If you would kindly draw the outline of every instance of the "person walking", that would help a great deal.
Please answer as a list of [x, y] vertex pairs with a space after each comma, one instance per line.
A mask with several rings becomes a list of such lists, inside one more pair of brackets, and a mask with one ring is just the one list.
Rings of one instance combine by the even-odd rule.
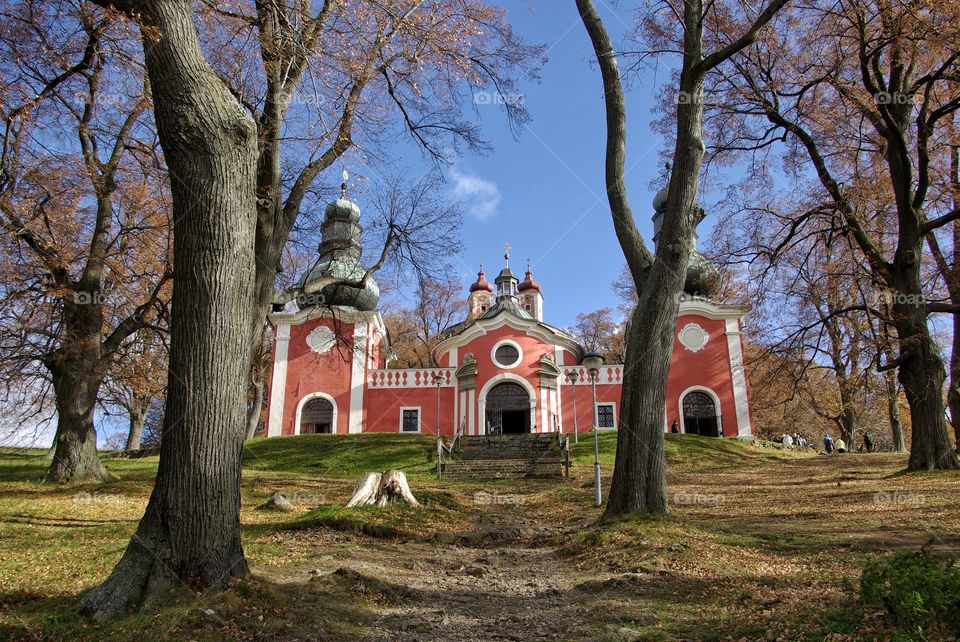
[[833, 453], [834, 446], [834, 442], [832, 438], [827, 431], [824, 434], [823, 441], [825, 452], [829, 455]]
[[792, 447], [794, 442], [793, 437], [789, 434], [784, 434], [782, 438], [782, 442], [785, 447], [790, 448]]
[[873, 451], [873, 441], [872, 437], [868, 431], [864, 433], [863, 441], [867, 452], [870, 453]]
[[838, 453], [846, 453], [846, 445], [841, 435], [836, 441], [836, 448]]

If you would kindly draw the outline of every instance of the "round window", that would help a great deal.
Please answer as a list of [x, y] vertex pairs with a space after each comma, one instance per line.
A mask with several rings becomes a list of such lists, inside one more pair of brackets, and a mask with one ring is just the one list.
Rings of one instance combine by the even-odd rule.
[[494, 359], [497, 364], [503, 367], [509, 368], [515, 366], [520, 360], [520, 352], [518, 348], [511, 343], [503, 343], [496, 347], [494, 354]]

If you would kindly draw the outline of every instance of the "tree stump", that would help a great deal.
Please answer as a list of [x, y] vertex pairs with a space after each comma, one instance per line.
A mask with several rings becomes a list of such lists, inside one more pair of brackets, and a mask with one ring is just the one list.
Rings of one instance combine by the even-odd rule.
[[404, 472], [397, 470], [388, 470], [381, 473], [367, 472], [356, 488], [346, 507], [352, 507], [364, 505], [384, 506], [395, 503], [399, 500], [403, 500], [410, 505], [416, 507], [420, 506], [410, 489]]

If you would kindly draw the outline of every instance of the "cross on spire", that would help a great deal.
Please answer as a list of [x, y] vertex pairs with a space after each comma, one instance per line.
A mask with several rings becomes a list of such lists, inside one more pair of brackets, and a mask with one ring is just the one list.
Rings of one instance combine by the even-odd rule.
[[509, 266], [510, 253], [509, 252], [512, 246], [509, 242], [505, 242], [507, 243], [504, 243], [504, 247], [505, 251], [504, 258], [506, 262], [506, 266]]

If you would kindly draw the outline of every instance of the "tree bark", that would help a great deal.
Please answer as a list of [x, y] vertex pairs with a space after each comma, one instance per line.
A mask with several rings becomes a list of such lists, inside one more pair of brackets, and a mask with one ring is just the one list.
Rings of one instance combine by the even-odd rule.
[[92, 480], [103, 481], [113, 478], [98, 459], [94, 416], [97, 397], [104, 376], [101, 359], [101, 345], [103, 318], [103, 306], [96, 299], [97, 292], [77, 292], [74, 300], [64, 299], [62, 315], [64, 334], [61, 346], [44, 362], [52, 377], [58, 419], [53, 448], [53, 456], [44, 480], [49, 482], [68, 483]]
[[129, 428], [125, 451], [132, 451], [141, 449], [142, 434], [147, 412], [148, 411], [152, 400], [148, 398], [135, 398], [131, 400], [130, 407], [128, 408]]
[[[960, 443], [960, 314], [953, 314], [953, 329], [952, 346], [950, 358], [950, 375], [947, 399], [954, 435], [955, 443]], [[953, 299], [952, 303], [960, 303], [959, 301]]]
[[206, 63], [197, 38], [189, 1], [158, 0], [121, 3], [116, 6], [141, 20], [146, 65], [152, 89], [159, 137], [171, 176], [174, 228], [174, 279], [168, 387], [158, 473], [147, 509], [121, 560], [104, 583], [84, 595], [79, 607], [101, 622], [126, 610], [148, 604], [167, 589], [182, 587], [199, 590], [223, 588], [230, 578], [249, 574], [240, 538], [240, 457], [244, 435], [246, 382], [250, 366], [254, 264], [256, 134], [254, 125]]
[[253, 391], [253, 398], [247, 411], [247, 424], [245, 434], [245, 440], [251, 440], [255, 435], [259, 424], [265, 396], [265, 383], [263, 379], [264, 373], [254, 366], [253, 377], [251, 384]]
[[93, 480], [106, 481], [114, 478], [103, 465], [98, 456], [96, 443], [97, 437], [94, 422], [94, 413], [101, 379], [85, 360], [62, 362], [52, 368], [57, 414], [57, 426], [53, 448], [53, 457], [44, 479], [49, 482], [70, 483]]
[[891, 369], [883, 373], [885, 379], [888, 416], [889, 421], [893, 438], [893, 448], [896, 453], [907, 453], [900, 414], [897, 376], [895, 370]]
[[[908, 466], [909, 470], [956, 469], [960, 464], [950, 442], [944, 408], [943, 393], [946, 376], [944, 365], [937, 346], [930, 335], [924, 306], [907, 303], [897, 303], [893, 306], [894, 322], [900, 341], [902, 359], [898, 369], [898, 377], [910, 407], [911, 427], [911, 445]], [[919, 274], [915, 280], [919, 287]]]

